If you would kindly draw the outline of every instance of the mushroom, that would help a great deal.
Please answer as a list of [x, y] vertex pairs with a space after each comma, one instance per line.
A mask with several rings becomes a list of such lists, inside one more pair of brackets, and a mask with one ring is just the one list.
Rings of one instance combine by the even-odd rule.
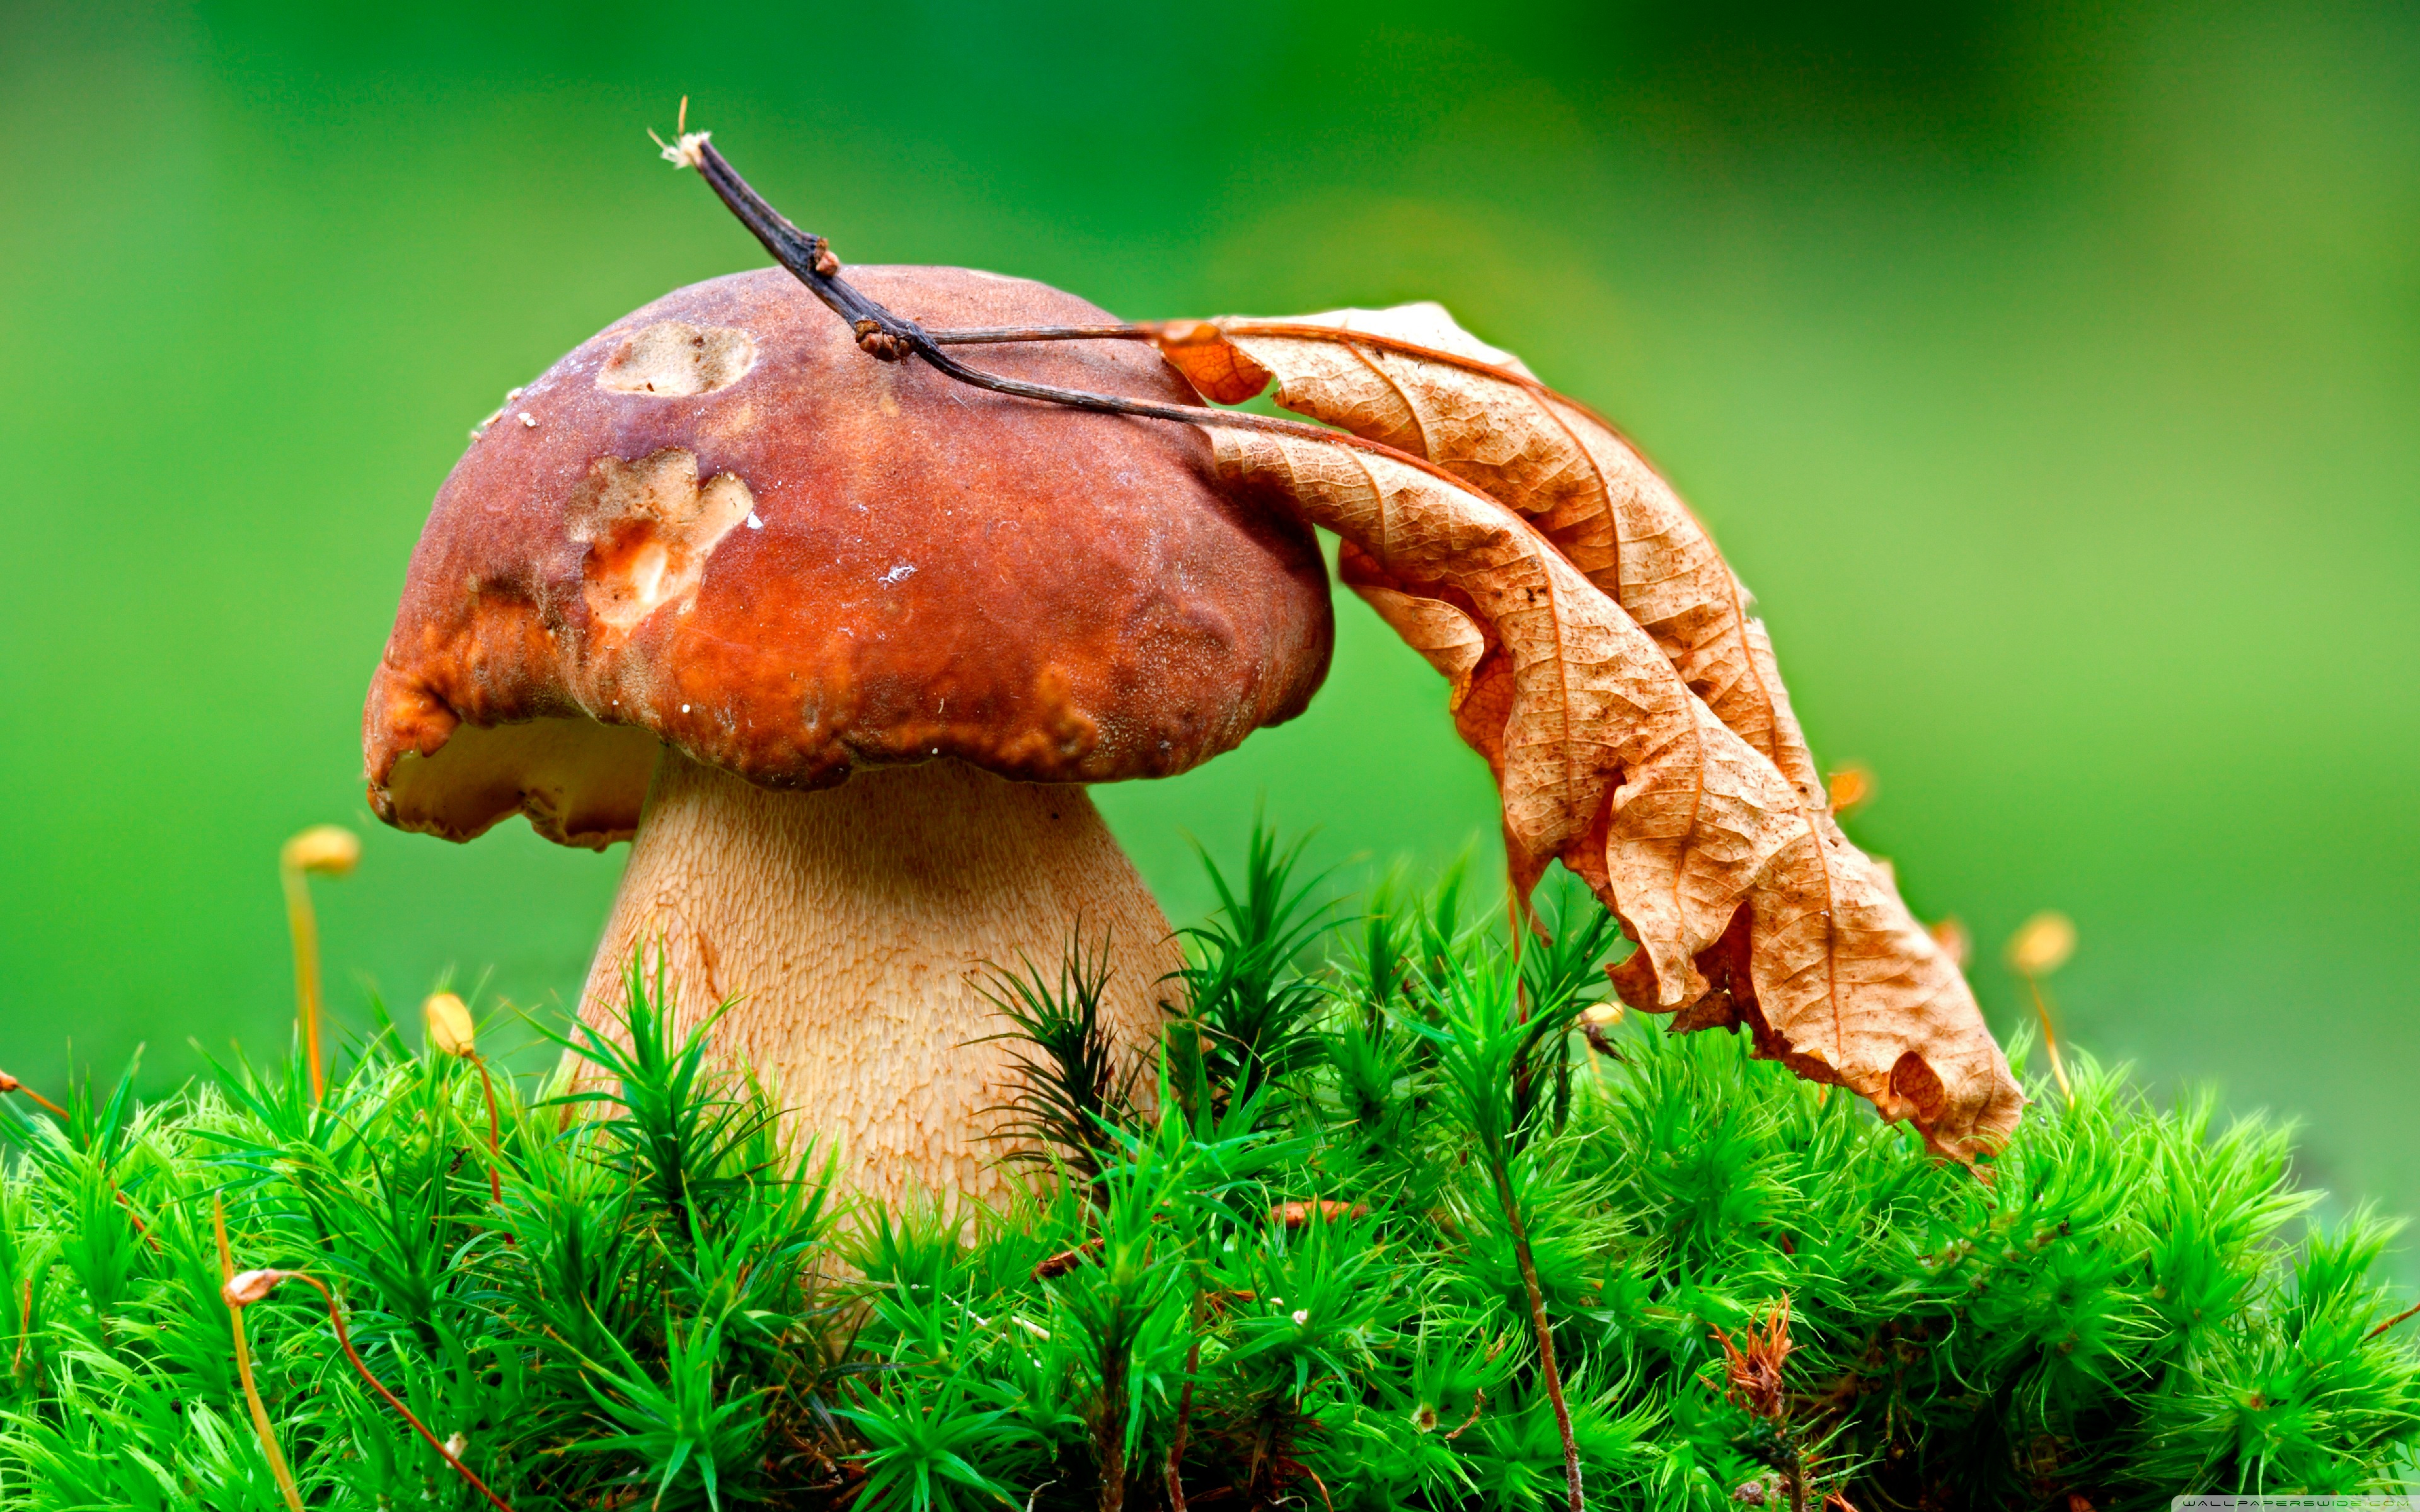
[[[1163, 915], [1088, 799], [1085, 784], [1179, 773], [1300, 712], [1326, 674], [1333, 636], [1325, 569], [1309, 529], [1285, 507], [1218, 482], [1204, 439], [1184, 428], [970, 391], [916, 363], [870, 361], [845, 326], [777, 270], [685, 287], [607, 328], [516, 395], [510, 423], [486, 426], [436, 496], [364, 715], [370, 805], [396, 826], [467, 841], [515, 811], [559, 844], [634, 843], [578, 1011], [592, 1025], [615, 1021], [634, 951], [666, 974], [683, 1029], [730, 999], [717, 1040], [777, 1085], [793, 1125], [838, 1140], [856, 1190], [892, 1201], [915, 1184], [983, 1195], [1002, 1181], [984, 1110], [1006, 1101], [1010, 1066], [983, 972], [1110, 938], [1117, 958], [1103, 1021], [1129, 1055], [1155, 1046], [1176, 950]], [[850, 275], [871, 296], [931, 327], [1103, 323], [1091, 304], [1034, 283], [957, 269], [859, 267]], [[990, 365], [1021, 378], [1197, 403], [1187, 381], [1140, 344], [1066, 342], [1002, 347]]]

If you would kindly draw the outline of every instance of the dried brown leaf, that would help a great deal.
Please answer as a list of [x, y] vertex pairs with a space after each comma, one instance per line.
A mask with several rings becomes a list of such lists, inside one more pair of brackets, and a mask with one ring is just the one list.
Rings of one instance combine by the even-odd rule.
[[1592, 410], [1541, 385], [1518, 359], [1477, 340], [1434, 302], [1374, 311], [1342, 310], [1278, 320], [1239, 317], [1174, 323], [1161, 330], [1161, 347], [1209, 397], [1236, 404], [1277, 383], [1276, 402], [1288, 409], [1423, 458], [1518, 511], [1656, 640], [1694, 694], [1778, 768], [1809, 805], [1824, 803], [1823, 782], [1790, 708], [1764, 627], [1749, 611], [1750, 598], [1694, 515], [1630, 444]]
[[2022, 1100], [1960, 974], [1902, 905], [1885, 873], [1842, 837], [1821, 801], [1813, 804], [1687, 687], [1663, 648], [1556, 548], [1502, 503], [1416, 460], [1289, 434], [1211, 426], [1220, 468], [1245, 484], [1271, 488], [1345, 540], [1344, 577], [1452, 682], [1455, 722], [1497, 775], [1516, 885], [1524, 891], [1558, 857], [1603, 896], [1640, 948], [1614, 975], [1622, 997], [1636, 1007], [1683, 1014], [1682, 1026], [1747, 1024], [1761, 1055], [1787, 1061], [1804, 1076], [1850, 1086], [1893, 1118], [1915, 1118], [1935, 1149], [1967, 1159], [2012, 1128]]

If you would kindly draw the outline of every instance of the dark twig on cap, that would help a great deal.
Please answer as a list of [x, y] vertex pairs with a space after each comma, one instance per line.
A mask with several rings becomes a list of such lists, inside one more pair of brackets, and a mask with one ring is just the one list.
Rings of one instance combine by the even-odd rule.
[[923, 332], [935, 345], [994, 345], [1076, 340], [1144, 340], [1167, 344], [1255, 336], [1322, 342], [1400, 355], [1495, 378], [1575, 410], [1617, 435], [1624, 434], [1610, 419], [1584, 402], [1552, 389], [1529, 374], [1505, 364], [1380, 333], [1303, 321], [1223, 318], [1214, 322], [1187, 319], [1119, 323], [1100, 326], [1049, 326], [949, 329]]
[[930, 339], [938, 345], [972, 345], [1099, 339], [1150, 340], [1156, 335], [1156, 326], [1145, 323], [1121, 323], [1103, 326], [1050, 326], [984, 328], [960, 328], [926, 332]]
[[1311, 426], [1265, 422], [1264, 417], [1239, 417], [1201, 407], [1179, 406], [1032, 383], [968, 367], [913, 320], [898, 316], [847, 283], [824, 237], [801, 230], [761, 197], [701, 132], [684, 135], [666, 154], [675, 162], [694, 167], [735, 215], [780, 263], [851, 328], [861, 349], [883, 361], [897, 361], [912, 353], [951, 378], [991, 391], [1074, 408], [1189, 423], [1249, 419], [1330, 438], [1334, 434]]
[[686, 133], [661, 150], [668, 162], [696, 169], [734, 214], [778, 261], [851, 328], [861, 349], [882, 361], [897, 361], [912, 354], [953, 379], [993, 392], [1090, 411], [1287, 434], [1385, 455], [1460, 487], [1468, 486], [1417, 455], [1326, 427], [1231, 409], [1161, 403], [1019, 380], [970, 367], [944, 349], [945, 346], [1033, 340], [1149, 339], [1156, 330], [1148, 326], [999, 328], [934, 332], [891, 311], [846, 282], [826, 238], [799, 229], [753, 190], [702, 132]]

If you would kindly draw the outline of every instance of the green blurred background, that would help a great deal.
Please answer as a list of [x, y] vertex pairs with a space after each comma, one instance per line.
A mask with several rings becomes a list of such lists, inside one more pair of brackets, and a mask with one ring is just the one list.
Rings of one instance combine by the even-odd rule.
[[[0, 6], [0, 506], [8, 583], [0, 673], [0, 1066], [42, 1084], [148, 1041], [155, 1078], [193, 1069], [191, 1044], [281, 1047], [291, 996], [273, 855], [294, 828], [340, 819], [367, 837], [360, 873], [318, 887], [335, 1002], [359, 1022], [366, 983], [407, 1004], [450, 966], [517, 1004], [552, 1004], [576, 985], [621, 863], [503, 830], [466, 849], [378, 829], [360, 797], [357, 714], [427, 500], [481, 414], [590, 332], [672, 286], [763, 260], [701, 185], [652, 158], [680, 97], [760, 187], [855, 260], [957, 262], [1040, 277], [1137, 317], [1433, 298], [1631, 429], [1699, 508], [1761, 600], [1820, 755], [1873, 767], [1880, 796], [1852, 823], [1928, 917], [1960, 915], [1981, 942], [1977, 985], [2003, 1031], [2021, 1021], [1996, 947], [2034, 909], [2072, 913], [2084, 946], [2055, 987], [2075, 1041], [2307, 1120], [2307, 1173], [2345, 1195], [2420, 1212], [2420, 1049], [2409, 919], [2420, 898], [2420, 13], [2409, 7], [1746, 4], [1217, 6], [499, 7]], [[1258, 801], [1329, 859], [1447, 858], [1494, 827], [1484, 773], [1452, 740], [1435, 677], [1348, 600], [1334, 675], [1311, 715], [1185, 779], [1102, 791], [1101, 805], [1180, 918], [1204, 901], [1184, 833], [1232, 856]]]

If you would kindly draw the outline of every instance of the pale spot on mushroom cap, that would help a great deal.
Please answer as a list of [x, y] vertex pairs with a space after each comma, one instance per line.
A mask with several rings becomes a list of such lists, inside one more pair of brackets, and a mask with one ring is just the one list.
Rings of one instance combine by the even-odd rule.
[[571, 511], [572, 538], [589, 545], [583, 564], [584, 596], [592, 615], [614, 630], [628, 631], [666, 602], [688, 600], [699, 582], [709, 556], [726, 534], [753, 511], [753, 499], [746, 484], [735, 474], [722, 473], [700, 483], [695, 455], [682, 448], [666, 448], [633, 462], [607, 456], [593, 464], [584, 498]]
[[599, 371], [596, 386], [613, 392], [680, 398], [715, 392], [737, 382], [751, 370], [757, 357], [757, 344], [749, 332], [735, 328], [705, 327], [670, 319], [651, 324], [631, 334]]
[[756, 423], [756, 406], [752, 400], [739, 399], [709, 408], [700, 422], [700, 434], [706, 439], [728, 440], [745, 437], [754, 429]]
[[642, 614], [660, 602], [664, 596], [661, 589], [668, 563], [669, 549], [663, 541], [650, 538], [641, 542], [626, 560], [622, 575], [623, 597], [641, 606], [635, 612]]

